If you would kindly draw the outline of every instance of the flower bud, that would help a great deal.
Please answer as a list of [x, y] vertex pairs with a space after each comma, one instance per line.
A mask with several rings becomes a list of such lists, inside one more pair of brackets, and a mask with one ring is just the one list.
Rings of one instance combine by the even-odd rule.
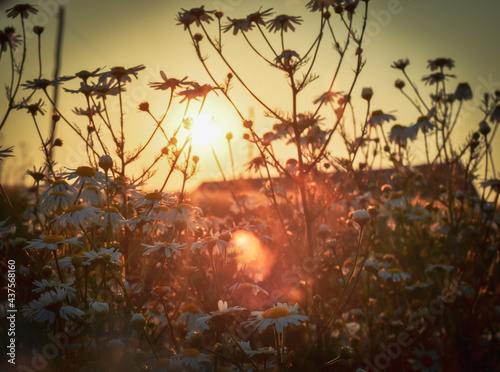
[[93, 314], [97, 317], [102, 317], [106, 315], [109, 311], [109, 305], [106, 303], [94, 301], [89, 304], [89, 308], [92, 314]]
[[140, 313], [134, 313], [131, 318], [130, 322], [131, 326], [137, 329], [138, 330], [142, 330], [144, 327], [146, 322], [144, 316]]
[[33, 28], [33, 32], [38, 35], [41, 35], [43, 33], [44, 29], [44, 27], [42, 26], [34, 26]]
[[483, 122], [479, 123], [479, 132], [484, 136], [485, 136], [490, 133], [491, 129], [489, 125], [488, 125], [486, 121], [481, 121]]
[[360, 209], [362, 210], [357, 210], [353, 213], [352, 217], [355, 222], [361, 227], [363, 228], [370, 220], [370, 215], [368, 211], [364, 209]]
[[54, 141], [53, 146], [58, 147], [62, 147], [63, 145], [63, 140], [60, 138], [56, 138]]
[[363, 88], [362, 90], [361, 97], [366, 100], [369, 101], [370, 101], [373, 95], [373, 91], [371, 87], [370, 89], [369, 87], [367, 88]]
[[233, 134], [231, 132], [227, 132], [226, 137], [226, 138], [229, 142], [233, 137]]
[[403, 89], [405, 86], [405, 82], [403, 80], [397, 79], [394, 84], [396, 88], [401, 89]]
[[145, 102], [140, 103], [138, 109], [141, 111], [145, 112], [149, 112], [149, 103], [145, 101]]
[[113, 167], [113, 161], [110, 155], [105, 155], [99, 158], [99, 166], [106, 172]]

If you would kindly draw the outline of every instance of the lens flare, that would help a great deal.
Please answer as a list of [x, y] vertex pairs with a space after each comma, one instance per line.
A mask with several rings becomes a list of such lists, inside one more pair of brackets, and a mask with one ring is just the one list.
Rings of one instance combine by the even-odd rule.
[[216, 139], [220, 133], [220, 129], [214, 124], [214, 119], [205, 114], [201, 114], [193, 120], [193, 125], [191, 129], [193, 143], [202, 145], [206, 145]]
[[262, 281], [269, 273], [275, 262], [275, 254], [272, 252], [260, 242], [259, 238], [250, 232], [242, 230], [234, 231], [231, 241], [231, 246], [237, 254], [237, 260], [240, 267], [245, 267], [253, 277], [255, 281]]

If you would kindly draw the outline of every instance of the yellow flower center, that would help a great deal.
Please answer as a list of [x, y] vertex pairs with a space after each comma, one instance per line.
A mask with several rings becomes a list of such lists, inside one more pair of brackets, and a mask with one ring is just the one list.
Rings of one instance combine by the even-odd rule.
[[99, 190], [99, 188], [95, 186], [86, 186], [85, 189], [86, 190], [98, 192]]
[[183, 352], [184, 356], [187, 357], [195, 358], [199, 356], [200, 354], [200, 353], [197, 349], [187, 348], [188, 349], [184, 349]]
[[182, 209], [187, 209], [192, 210], [192, 206], [188, 204], [182, 203], [181, 203], [175, 208], [179, 210]]
[[83, 177], [88, 177], [92, 178], [95, 174], [96, 172], [92, 167], [86, 166], [81, 166], [77, 168], [75, 172], [80, 176]]
[[154, 193], [150, 193], [146, 194], [145, 198], [148, 200], [153, 201], [158, 201], [162, 200], [163, 197], [161, 193], [159, 192], [152, 192]]
[[67, 182], [64, 180], [56, 180], [55, 182], [54, 180], [53, 186], [60, 185], [67, 185]]
[[384, 114], [382, 110], [374, 110], [372, 113], [372, 117], [379, 116]]
[[65, 239], [63, 236], [59, 235], [49, 235], [44, 237], [43, 242], [46, 243], [52, 244], [60, 242], [64, 240]]
[[272, 318], [274, 319], [288, 316], [290, 313], [288, 309], [287, 308], [279, 307], [274, 307], [263, 312], [262, 315], [263, 318]]
[[84, 207], [83, 205], [73, 205], [68, 207], [67, 207], [64, 213], [68, 214], [69, 213], [74, 213], [80, 211], [81, 211], [85, 208]]
[[169, 207], [165, 206], [159, 206], [155, 209], [158, 211], [163, 211], [165, 212], [169, 210]]
[[115, 207], [110, 207], [112, 206], [108, 207], [107, 206], [102, 208], [102, 209], [104, 212], [115, 213], [119, 213], [118, 209]]
[[412, 215], [417, 216], [421, 216], [425, 214], [426, 212], [425, 210], [417, 209], [412, 211]]
[[53, 191], [55, 192], [51, 192], [50, 195], [55, 196], [63, 196], [67, 195], [66, 192], [62, 191]]
[[403, 194], [400, 190], [399, 192], [395, 192], [390, 195], [390, 199], [392, 199], [392, 200], [401, 198], [403, 195]]
[[200, 312], [200, 308], [196, 305], [193, 303], [192, 303], [185, 305], [183, 308], [183, 312], [190, 312], [195, 314]]
[[402, 272], [403, 271], [399, 268], [395, 267], [391, 268], [390, 267], [387, 271], [393, 274], [398, 274]]
[[417, 122], [421, 122], [429, 120], [428, 116], [422, 115], [424, 116], [420, 116], [417, 120]]

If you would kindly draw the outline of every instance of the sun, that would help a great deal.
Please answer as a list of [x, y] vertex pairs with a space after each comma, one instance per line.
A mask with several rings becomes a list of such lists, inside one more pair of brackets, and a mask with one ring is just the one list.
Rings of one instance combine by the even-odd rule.
[[220, 129], [216, 126], [214, 122], [214, 118], [204, 114], [201, 114], [193, 120], [193, 125], [191, 130], [193, 143], [202, 145], [206, 145], [210, 143], [217, 138], [220, 133]]

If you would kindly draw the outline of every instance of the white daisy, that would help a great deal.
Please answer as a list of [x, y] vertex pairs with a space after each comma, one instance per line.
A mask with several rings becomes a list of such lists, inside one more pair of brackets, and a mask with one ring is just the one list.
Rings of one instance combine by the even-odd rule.
[[279, 303], [272, 308], [262, 311], [255, 311], [251, 313], [255, 318], [248, 320], [248, 324], [255, 327], [261, 334], [269, 325], [274, 325], [278, 333], [282, 332], [284, 327], [286, 327], [290, 324], [295, 324], [299, 325], [309, 319], [307, 316], [299, 314], [297, 310], [298, 306], [298, 302], [293, 306], [289, 306], [285, 303]]
[[13, 224], [7, 225], [8, 217], [6, 220], [2, 221], [0, 221], [0, 234], [6, 232], [7, 232], [15, 225]]
[[166, 224], [169, 226], [174, 226], [178, 230], [182, 230], [187, 229], [190, 231], [194, 231], [196, 227], [195, 223], [197, 216], [201, 216], [202, 212], [200, 208], [194, 207], [188, 204], [184, 203], [179, 203], [176, 207], [171, 209], [165, 214], [166, 220]]
[[410, 200], [405, 196], [404, 196], [402, 191], [397, 191], [399, 192], [392, 192], [389, 194], [389, 198], [384, 202], [384, 206], [387, 208], [391, 210], [398, 209], [406, 209], [410, 204]]
[[83, 252], [83, 256], [87, 257], [87, 260], [82, 263], [85, 266], [91, 265], [95, 263], [96, 264], [116, 264], [121, 265], [121, 253], [117, 251], [113, 248], [105, 249], [107, 248], [102, 248], [96, 252], [97, 251]]
[[73, 201], [73, 197], [68, 192], [64, 191], [54, 191], [42, 199], [41, 197], [40, 203], [41, 207], [48, 211], [63, 210], [70, 206]]
[[49, 281], [43, 278], [41, 282], [36, 280], [32, 283], [38, 288], [33, 289], [32, 292], [39, 293], [45, 292], [47, 291], [60, 289], [66, 292], [66, 297], [68, 301], [72, 301], [76, 296], [76, 289], [72, 287], [74, 281], [72, 280], [67, 283], [57, 283], [53, 280]]
[[208, 370], [208, 365], [212, 362], [208, 358], [207, 354], [200, 353], [197, 349], [189, 348], [182, 348], [180, 354], [175, 355], [170, 359], [175, 360], [180, 360], [185, 368], [188, 368], [188, 371], [204, 371]]
[[133, 231], [139, 226], [143, 225], [148, 222], [152, 220], [150, 216], [144, 215], [139, 215], [129, 220], [123, 220], [120, 222], [129, 227], [130, 230]]
[[393, 282], [405, 281], [406, 280], [411, 278], [411, 275], [407, 273], [402, 271], [401, 269], [396, 267], [391, 267], [393, 268], [385, 269], [379, 271], [378, 276], [383, 279], [385, 280], [389, 280], [389, 279]]
[[431, 217], [432, 217], [432, 215], [428, 210], [423, 207], [416, 205], [417, 206], [413, 206], [409, 212], [404, 215], [409, 219], [407, 220], [418, 220], [425, 219]]
[[[217, 254], [222, 254], [223, 250], [229, 246], [228, 242], [224, 240], [219, 239], [220, 233], [219, 231], [214, 235], [212, 232], [211, 236], [206, 237], [203, 239], [193, 243], [191, 246], [191, 251], [194, 252], [199, 249], [201, 253], [206, 252], [210, 254], [214, 253]], [[216, 248], [215, 252], [212, 250]]]
[[396, 120], [395, 116], [389, 114], [385, 114], [382, 110], [376, 110], [374, 111], [373, 111], [369, 120], [369, 124], [373, 127], [378, 125], [382, 125], [384, 122], [388, 122], [392, 120]]
[[429, 273], [435, 270], [442, 270], [447, 271], [449, 272], [454, 270], [455, 268], [455, 267], [451, 265], [437, 264], [429, 264], [425, 270], [425, 273]]
[[80, 166], [79, 168], [73, 169], [68, 168], [69, 172], [66, 172], [61, 175], [63, 179], [70, 181], [74, 179], [73, 186], [79, 189], [83, 184], [88, 183], [95, 186], [99, 186], [100, 184], [104, 183], [105, 179], [105, 175], [101, 172], [97, 171], [93, 168], [89, 166]]
[[43, 293], [41, 295], [39, 299], [31, 301], [28, 305], [24, 307], [22, 311], [27, 318], [39, 322], [49, 321], [50, 324], [54, 323], [57, 317], [67, 320], [84, 315], [84, 312], [74, 307], [65, 305], [64, 304], [67, 294], [68, 293], [61, 288], [56, 288], [55, 290]]
[[206, 316], [197, 305], [193, 303], [189, 303], [183, 307], [183, 313], [180, 315], [179, 320], [185, 323], [187, 327], [187, 332], [196, 331], [203, 331], [197, 322], [200, 317]]
[[59, 216], [56, 220], [54, 227], [56, 228], [64, 228], [69, 225], [71, 226], [78, 227], [81, 225], [85, 226], [85, 225], [93, 223], [98, 222], [100, 215], [100, 209], [90, 206], [76, 205], [72, 205], [65, 209], [64, 213]]
[[434, 283], [432, 282], [427, 282], [423, 283], [419, 281], [418, 281], [414, 284], [409, 286], [405, 286], [405, 290], [406, 289], [410, 291], [413, 291], [417, 289], [424, 289], [429, 287]]
[[90, 184], [85, 186], [81, 193], [80, 197], [84, 205], [101, 206], [106, 203], [106, 199], [104, 194], [100, 187]]
[[45, 200], [50, 194], [54, 192], [56, 193], [63, 192], [68, 194], [71, 195], [75, 194], [75, 188], [72, 186], [68, 184], [68, 182], [62, 179], [57, 179], [46, 190], [42, 192], [40, 199]]
[[104, 207], [100, 210], [103, 212], [102, 218], [101, 225], [103, 228], [107, 228], [108, 224], [109, 223], [113, 229], [113, 230], [117, 230], [120, 226], [122, 220], [123, 222], [123, 217], [120, 213], [118, 209], [115, 207], [109, 206], [111, 207]]
[[150, 245], [142, 244], [146, 249], [143, 255], [146, 255], [161, 249], [164, 249], [164, 253], [166, 257], [170, 257], [174, 252], [178, 254], [180, 254], [179, 250], [184, 248], [186, 245], [185, 243], [183, 244], [176, 243], [174, 239], [171, 243], [165, 243], [155, 242], [154, 245]]
[[68, 244], [75, 245], [81, 247], [84, 245], [79, 239], [83, 236], [79, 236], [67, 239], [60, 235], [45, 235], [41, 234], [39, 239], [34, 239], [33, 241], [29, 241], [27, 246], [23, 249], [31, 249], [29, 248], [38, 249], [42, 249], [46, 248], [52, 250], [57, 250], [58, 247], [63, 244]]
[[218, 310], [210, 312], [210, 315], [205, 316], [201, 317], [197, 320], [198, 324], [202, 329], [207, 330], [209, 329], [207, 322], [208, 321], [218, 317], [234, 313], [238, 311], [242, 311], [247, 309], [238, 306], [228, 307], [227, 301], [218, 300]]
[[156, 189], [154, 192], [148, 193], [138, 190], [133, 192], [133, 199], [132, 201], [137, 208], [156, 207], [160, 205], [168, 205], [172, 204], [178, 200], [175, 196], [177, 194], [169, 194], [160, 192]]

